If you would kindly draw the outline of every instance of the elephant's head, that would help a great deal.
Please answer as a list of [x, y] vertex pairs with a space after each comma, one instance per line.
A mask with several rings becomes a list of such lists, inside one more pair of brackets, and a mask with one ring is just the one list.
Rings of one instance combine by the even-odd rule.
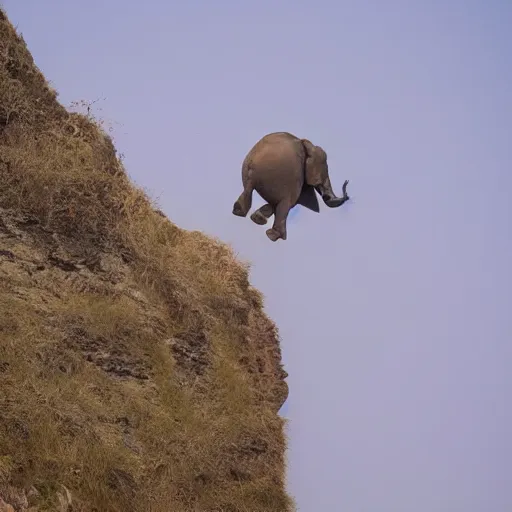
[[305, 183], [315, 188], [315, 189], [321, 196], [324, 202], [327, 206], [332, 208], [341, 206], [348, 198], [346, 191], [346, 183], [343, 189], [344, 194], [341, 198], [336, 196], [332, 188], [328, 172], [327, 156], [325, 151], [319, 146], [313, 145], [308, 139], [302, 139], [301, 141], [306, 151], [305, 172]]

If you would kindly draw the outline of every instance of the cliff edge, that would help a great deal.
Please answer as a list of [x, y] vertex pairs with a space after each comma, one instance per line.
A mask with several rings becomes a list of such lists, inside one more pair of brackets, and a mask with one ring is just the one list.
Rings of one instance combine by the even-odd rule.
[[51, 511], [96, 512], [289, 512], [294, 507], [285, 490], [285, 425], [277, 413], [287, 396], [277, 330], [262, 308], [262, 295], [249, 285], [247, 265], [238, 262], [229, 247], [200, 233], [181, 230], [160, 213], [145, 194], [130, 181], [109, 137], [85, 116], [67, 111], [59, 102], [5, 14], [0, 9], [0, 512]]

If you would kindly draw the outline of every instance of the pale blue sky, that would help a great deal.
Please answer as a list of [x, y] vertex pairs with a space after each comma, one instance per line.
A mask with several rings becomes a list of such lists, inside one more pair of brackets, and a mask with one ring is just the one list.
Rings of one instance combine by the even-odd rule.
[[[512, 239], [510, 191], [512, 186], [512, 2], [505, 0], [389, 0], [238, 2], [233, 0], [176, 2], [159, 0], [135, 1], [3, 0], [9, 16], [20, 28], [39, 66], [58, 89], [62, 101], [104, 98], [101, 115], [123, 126], [114, 126], [117, 145], [133, 178], [159, 198], [165, 212], [181, 227], [201, 230], [231, 243], [242, 257], [253, 261], [252, 282], [266, 294], [267, 311], [279, 325], [290, 390], [287, 415], [290, 419], [289, 488], [302, 512], [510, 512], [512, 508], [512, 371]], [[319, 214], [298, 208], [289, 225], [287, 242], [270, 243], [263, 228], [231, 214], [232, 204], [241, 191], [240, 165], [247, 151], [266, 132], [287, 130], [323, 146], [328, 155], [334, 190], [339, 193], [346, 178], [353, 201], [336, 210], [323, 209]]]

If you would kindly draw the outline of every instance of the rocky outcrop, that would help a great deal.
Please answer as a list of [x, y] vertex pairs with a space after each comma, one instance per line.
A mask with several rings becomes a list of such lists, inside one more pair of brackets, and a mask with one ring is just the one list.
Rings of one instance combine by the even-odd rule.
[[71, 113], [61, 106], [4, 13], [0, 13], [0, 511], [101, 511], [288, 512], [294, 507], [285, 490], [285, 440], [283, 420], [276, 414], [288, 394], [276, 327], [264, 312], [261, 294], [250, 286], [247, 266], [238, 261], [229, 247], [198, 232], [186, 232], [173, 225], [127, 177], [110, 138], [87, 116]]

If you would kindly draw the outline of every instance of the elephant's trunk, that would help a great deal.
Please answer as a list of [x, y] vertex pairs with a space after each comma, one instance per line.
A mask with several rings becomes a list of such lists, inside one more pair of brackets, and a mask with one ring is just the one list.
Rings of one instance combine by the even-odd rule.
[[323, 197], [324, 202], [328, 207], [335, 208], [340, 206], [347, 200], [344, 198], [335, 197], [327, 199]]
[[339, 207], [347, 201], [348, 197], [346, 193], [346, 189], [345, 185], [343, 190], [344, 194], [342, 197], [337, 197], [333, 191], [330, 181], [328, 176], [325, 181], [321, 184], [316, 187], [324, 202], [328, 207], [333, 208]]

